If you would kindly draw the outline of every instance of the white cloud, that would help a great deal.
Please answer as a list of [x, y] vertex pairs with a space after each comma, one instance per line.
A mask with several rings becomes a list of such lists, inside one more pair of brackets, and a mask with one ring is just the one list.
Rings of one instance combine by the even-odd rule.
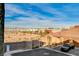
[[[28, 12], [27, 10], [25, 11], [17, 6], [15, 5], [9, 4], [5, 4], [5, 7], [6, 13], [8, 9], [8, 12], [11, 11], [13, 12], [11, 13], [8, 14], [7, 12], [6, 16], [8, 16], [12, 15], [13, 16], [15, 14], [11, 14], [14, 12], [15, 13], [29, 16], [39, 18], [37, 17], [45, 19], [49, 18], [45, 16], [40, 14], [40, 12], [34, 12], [30, 9]], [[56, 17], [63, 18], [65, 18], [66, 20], [67, 17], [68, 16], [59, 11], [55, 9], [48, 6], [44, 7], [46, 6], [39, 4], [41, 5], [35, 4], [30, 4], [37, 7], [41, 9], [42, 11], [49, 12], [49, 13], [57, 15]], [[27, 8], [27, 7], [26, 6], [26, 8]], [[52, 16], [52, 18], [53, 18], [53, 17]]]
[[[36, 17], [37, 18], [39, 17], [44, 19], [48, 18], [44, 16], [39, 13], [36, 13], [32, 12], [31, 8], [28, 12], [27, 10], [25, 11], [19, 7], [15, 5], [9, 4], [5, 4], [5, 9], [6, 13], [5, 11], [5, 17], [6, 17], [10, 16], [8, 17], [13, 16], [17, 14], [25, 15], [32, 17]], [[15, 12], [16, 14], [14, 14]], [[27, 7], [26, 6], [26, 8], [27, 8]]]
[[64, 13], [59, 11], [54, 8], [51, 7], [47, 5], [42, 4], [44, 5], [40, 4], [30, 4], [37, 7], [41, 9], [46, 12], [48, 12], [52, 14], [55, 14], [61, 18], [68, 18], [68, 16], [64, 14]]
[[[60, 22], [58, 23], [55, 22], [66, 20], [68, 17], [68, 16], [61, 12], [55, 9], [48, 6], [46, 8], [45, 6], [40, 4], [41, 5], [36, 4], [38, 5], [34, 4], [30, 4], [39, 8], [41, 8], [42, 11], [49, 12], [49, 13], [59, 15], [56, 17], [51, 17], [53, 18], [45, 17], [45, 16], [40, 14], [40, 12], [32, 12], [32, 10], [26, 11], [25, 11], [22, 9], [17, 7], [16, 5], [6, 4], [5, 9], [8, 10], [8, 11], [9, 13], [4, 16], [12, 16], [16, 14], [13, 14], [13, 12], [19, 14], [31, 16], [29, 18], [23, 17], [18, 18], [14, 19], [11, 19], [12, 21], [6, 21], [5, 23], [5, 27], [18, 27], [31, 28], [39, 28], [37, 27], [41, 28], [54, 27], [64, 27], [69, 25], [73, 25], [71, 24], [66, 25], [68, 24], [66, 23], [64, 23], [64, 24]], [[45, 20], [39, 20], [39, 18], [43, 18]], [[10, 11], [12, 11], [12, 13], [9, 12]], [[6, 18], [5, 20], [7, 20]], [[10, 20], [10, 19], [9, 19], [9, 20]]]
[[51, 20], [40, 20], [36, 18], [17, 18], [17, 21], [15, 21], [5, 22], [5, 27], [20, 27], [23, 28], [21, 27], [26, 28], [44, 28], [53, 27], [53, 21]]
[[8, 10], [8, 13], [10, 11], [20, 14], [26, 14], [24, 11], [15, 6], [11, 4], [5, 4], [5, 10]]
[[[76, 25], [72, 23], [59, 23], [59, 22], [56, 22], [52, 20], [46, 19], [46, 20], [39, 20], [38, 18], [24, 18], [24, 17], [19, 17], [19, 18], [17, 18], [17, 20], [16, 19], [8, 22], [5, 22], [5, 27], [8, 27], [8, 28], [15, 28], [16, 26], [17, 28], [56, 28], [57, 27], [63, 28], [63, 27], [69, 27], [69, 26]], [[54, 20], [58, 20], [56, 18], [53, 18]], [[9, 20], [10, 20], [10, 19]], [[15, 21], [16, 20], [16, 21]]]

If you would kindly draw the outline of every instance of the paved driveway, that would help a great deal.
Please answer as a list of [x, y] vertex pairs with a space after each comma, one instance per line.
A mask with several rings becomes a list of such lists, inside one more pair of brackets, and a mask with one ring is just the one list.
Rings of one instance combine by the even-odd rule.
[[36, 49], [29, 51], [20, 52], [12, 54], [14, 56], [69, 56], [69, 55], [58, 52], [51, 50], [43, 48], [39, 48], [41, 49]]

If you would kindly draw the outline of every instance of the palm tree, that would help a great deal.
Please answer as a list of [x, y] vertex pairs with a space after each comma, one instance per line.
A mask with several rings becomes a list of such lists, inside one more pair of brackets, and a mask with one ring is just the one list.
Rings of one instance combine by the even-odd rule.
[[48, 45], [51, 49], [51, 37], [49, 36], [47, 36], [48, 41]]
[[40, 38], [42, 37], [41, 34], [38, 38], [39, 44], [39, 48], [40, 46]]

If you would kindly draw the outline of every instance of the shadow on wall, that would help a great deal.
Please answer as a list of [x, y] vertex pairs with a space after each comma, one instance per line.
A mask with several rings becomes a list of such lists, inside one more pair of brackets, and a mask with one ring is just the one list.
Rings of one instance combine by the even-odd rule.
[[[5, 43], [4, 46], [4, 52], [9, 51], [17, 50], [22, 49], [22, 50], [25, 49], [31, 49], [38, 48], [42, 46], [43, 46], [44, 42], [38, 41], [39, 40], [34, 40], [32, 41], [27, 41], [19, 42], [9, 43]], [[8, 49], [8, 50], [7, 51], [7, 49]]]

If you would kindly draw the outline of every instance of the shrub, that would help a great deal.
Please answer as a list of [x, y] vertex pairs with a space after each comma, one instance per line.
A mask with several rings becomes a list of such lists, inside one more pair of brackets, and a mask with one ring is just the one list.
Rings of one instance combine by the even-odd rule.
[[32, 49], [39, 48], [39, 46], [32, 46]]

